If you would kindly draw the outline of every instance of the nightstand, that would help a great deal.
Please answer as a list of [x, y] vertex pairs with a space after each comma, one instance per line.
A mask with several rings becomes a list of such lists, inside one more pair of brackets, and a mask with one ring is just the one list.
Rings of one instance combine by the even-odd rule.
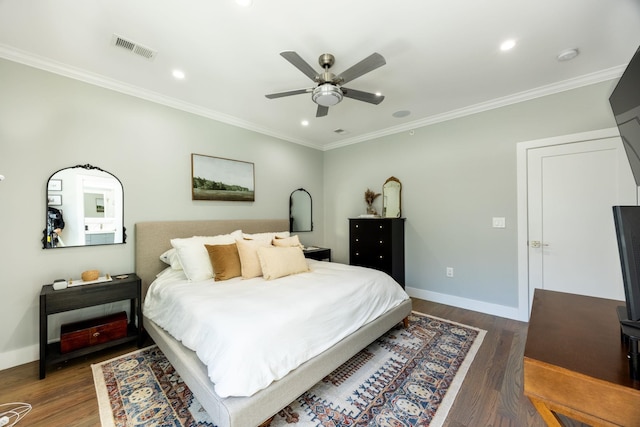
[[303, 251], [306, 258], [312, 259], [320, 261], [331, 261], [331, 249], [327, 248], [314, 248], [312, 249], [304, 249]]
[[[141, 282], [137, 275], [130, 273], [123, 279], [113, 279], [112, 281], [85, 285], [56, 290], [50, 285], [43, 285], [40, 295], [40, 379], [45, 378], [47, 366], [117, 345], [129, 342], [137, 341], [138, 348], [143, 344]], [[48, 344], [48, 315], [93, 306], [105, 304], [130, 299], [129, 323], [126, 337], [87, 347], [61, 354], [59, 342]]]

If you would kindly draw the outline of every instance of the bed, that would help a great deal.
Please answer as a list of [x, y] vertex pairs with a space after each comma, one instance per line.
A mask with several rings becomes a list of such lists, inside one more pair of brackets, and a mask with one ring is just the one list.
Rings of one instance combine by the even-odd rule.
[[[279, 411], [358, 352], [408, 316], [411, 310], [411, 300], [407, 299], [362, 326], [327, 349], [303, 363], [285, 376], [247, 397], [220, 397], [210, 379], [207, 368], [196, 354], [151, 320], [143, 312], [143, 326], [177, 371], [218, 427], [243, 427], [265, 425]], [[195, 236], [215, 236], [241, 230], [245, 233], [257, 233], [288, 230], [288, 220], [212, 220], [190, 221], [162, 221], [137, 223], [135, 227], [135, 252], [136, 272], [142, 281], [143, 299], [158, 274], [168, 266], [160, 260], [160, 255], [171, 248], [171, 239]]]

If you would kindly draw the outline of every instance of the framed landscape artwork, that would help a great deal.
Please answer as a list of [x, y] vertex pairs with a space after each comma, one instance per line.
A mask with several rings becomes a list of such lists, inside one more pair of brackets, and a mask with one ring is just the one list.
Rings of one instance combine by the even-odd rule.
[[192, 200], [248, 201], [255, 201], [254, 191], [255, 183], [253, 163], [191, 153], [192, 177]]

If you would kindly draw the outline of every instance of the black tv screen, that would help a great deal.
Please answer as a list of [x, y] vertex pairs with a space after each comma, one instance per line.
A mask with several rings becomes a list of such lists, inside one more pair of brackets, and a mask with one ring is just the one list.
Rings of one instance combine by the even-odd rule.
[[609, 99], [631, 168], [636, 184], [640, 187], [640, 47], [638, 49], [628, 65], [616, 86]]
[[614, 220], [618, 243], [619, 252], [621, 264], [628, 320], [632, 322], [640, 322], [640, 206], [613, 206]]

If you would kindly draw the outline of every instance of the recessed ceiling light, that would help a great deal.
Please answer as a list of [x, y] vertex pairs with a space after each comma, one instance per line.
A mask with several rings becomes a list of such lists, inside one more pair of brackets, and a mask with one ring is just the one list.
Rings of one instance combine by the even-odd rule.
[[302, 126], [307, 126], [309, 125], [309, 121], [307, 120], [302, 120], [301, 123]]
[[514, 48], [516, 44], [516, 42], [514, 39], [510, 39], [505, 41], [500, 45], [500, 50], [505, 51], [506, 51], [510, 50]]
[[560, 61], [568, 61], [574, 58], [579, 55], [579, 51], [576, 47], [571, 49], [567, 49], [561, 52], [557, 55], [557, 60]]
[[252, 4], [252, 0], [236, 0], [236, 3], [241, 6], [244, 7], [250, 7]]
[[393, 113], [392, 116], [396, 118], [402, 118], [407, 116], [411, 114], [411, 112], [407, 110], [400, 110]]
[[185, 74], [183, 71], [179, 70], [175, 69], [177, 70], [173, 70], [172, 74], [175, 79], [181, 80], [185, 78]]

